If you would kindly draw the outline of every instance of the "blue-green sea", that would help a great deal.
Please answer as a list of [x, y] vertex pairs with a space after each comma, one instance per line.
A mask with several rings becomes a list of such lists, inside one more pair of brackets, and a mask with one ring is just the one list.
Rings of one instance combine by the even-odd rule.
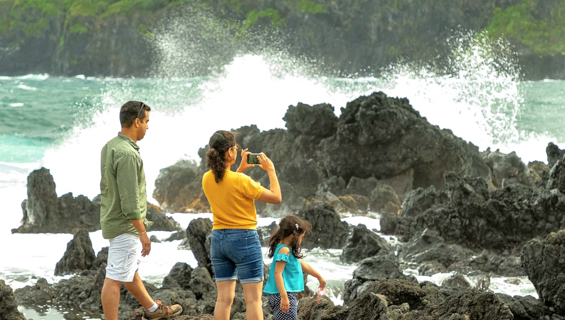
[[[381, 90], [392, 97], [407, 97], [414, 108], [431, 123], [454, 133], [484, 150], [488, 148], [509, 152], [514, 151], [526, 162], [535, 160], [546, 161], [545, 148], [550, 141], [565, 148], [565, 81], [549, 80], [532, 82], [520, 81], [519, 73], [501, 73], [488, 59], [471, 56], [457, 75], [444, 75], [398, 66], [378, 77], [345, 77], [337, 78], [313, 76], [311, 72], [301, 72], [300, 66], [289, 66], [279, 60], [273, 61], [263, 56], [243, 55], [224, 67], [224, 72], [209, 77], [122, 79], [111, 78], [61, 77], [46, 75], [0, 76], [0, 218], [0, 242], [19, 244], [2, 249], [3, 257], [9, 256], [14, 259], [0, 258], [0, 277], [15, 289], [34, 283], [38, 277], [46, 277], [50, 283], [61, 279], [53, 276], [54, 265], [60, 259], [72, 235], [12, 235], [9, 229], [17, 227], [22, 216], [20, 204], [26, 197], [26, 180], [30, 170], [46, 166], [54, 177], [59, 197], [65, 193], [82, 194], [92, 198], [99, 193], [99, 159], [101, 147], [119, 131], [119, 107], [128, 100], [142, 100], [152, 108], [148, 134], [139, 143], [147, 177], [149, 199], [154, 202], [151, 196], [159, 170], [181, 159], [199, 160], [197, 153], [213, 132], [219, 129], [228, 130], [255, 123], [261, 130], [286, 127], [283, 118], [288, 107], [300, 102], [308, 104], [331, 103], [338, 117], [349, 100]], [[329, 270], [343, 268], [343, 274], [335, 273], [335, 288], [349, 276], [356, 266], [342, 265], [326, 252], [312, 254], [316, 264]], [[142, 269], [152, 282], [157, 284], [175, 262], [152, 256]], [[536, 294], [533, 285], [522, 278], [515, 286], [499, 278], [495, 290], [512, 294]], [[31, 319], [72, 319], [54, 308], [42, 312], [22, 309]], [[159, 244], [156, 255], [176, 250], [176, 243]], [[106, 245], [99, 233], [90, 233], [96, 250]], [[188, 252], [183, 259], [188, 263], [196, 263]], [[183, 219], [183, 227], [187, 225], [186, 218], [176, 214], [175, 219]], [[339, 301], [339, 291], [333, 297]]]

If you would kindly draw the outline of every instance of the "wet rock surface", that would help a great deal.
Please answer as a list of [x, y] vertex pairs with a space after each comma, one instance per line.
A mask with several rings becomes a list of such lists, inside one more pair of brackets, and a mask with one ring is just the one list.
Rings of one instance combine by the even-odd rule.
[[28, 198], [22, 202], [23, 217], [21, 226], [16, 229], [12, 229], [12, 233], [70, 233], [77, 228], [83, 228], [89, 231], [100, 230], [100, 208], [98, 204], [81, 195], [75, 198], [72, 193], [68, 193], [58, 198], [55, 189], [55, 183], [53, 177], [48, 169], [42, 168], [32, 172], [28, 177], [27, 184], [27, 188]]
[[501, 188], [513, 184], [521, 184], [527, 186], [533, 186], [535, 182], [535, 175], [520, 159], [514, 151], [508, 154], [501, 153], [498, 149], [494, 152], [488, 149], [482, 155], [485, 162], [490, 169], [492, 174], [491, 176], [494, 187]]
[[149, 204], [148, 205], [147, 214], [146, 218], [154, 223], [149, 230], [152, 231], [181, 231], [182, 229], [179, 223], [172, 218], [167, 216], [163, 213], [159, 207]]
[[201, 175], [202, 173], [194, 162], [184, 160], [178, 162], [172, 166], [160, 170], [159, 175], [155, 183], [155, 189], [152, 196], [159, 202], [161, 208], [166, 212], [210, 212], [209, 208], [209, 204], [207, 200], [203, 195], [201, 189]]
[[[448, 243], [455, 243], [464, 247], [474, 249], [487, 249], [499, 252], [518, 250], [525, 242], [537, 236], [544, 235], [557, 230], [565, 224], [565, 197], [558, 189], [550, 190], [540, 187], [532, 188], [518, 184], [495, 190], [489, 190], [487, 183], [483, 178], [461, 178], [450, 172], [445, 174], [446, 191], [437, 191], [431, 187], [425, 190], [418, 190], [408, 195], [402, 213], [397, 217], [385, 216], [381, 224], [390, 231], [394, 227], [394, 233], [407, 240], [417, 232], [427, 229], [435, 230]], [[558, 162], [554, 168], [560, 166]]]
[[313, 248], [317, 247], [326, 248], [342, 248], [345, 244], [349, 231], [349, 227], [347, 223], [342, 221], [340, 217], [331, 206], [327, 205], [317, 207], [301, 211], [297, 214], [312, 224], [312, 229], [311, 233], [305, 236], [302, 245], [303, 248]]
[[527, 273], [528, 277], [535, 287], [541, 301], [545, 304], [554, 308], [560, 313], [565, 315], [565, 301], [564, 297], [565, 287], [565, 231], [561, 231], [550, 234], [543, 239], [533, 239], [526, 244], [523, 248], [521, 257], [523, 266]]
[[[350, 198], [342, 202], [339, 197], [347, 195], [370, 198], [369, 211], [398, 212], [406, 193], [415, 188], [433, 186], [440, 190], [444, 189], [443, 173], [454, 170], [457, 174], [490, 179], [490, 170], [476, 147], [455, 136], [448, 130], [442, 130], [432, 125], [410, 106], [407, 99], [391, 98], [379, 91], [350, 102], [343, 109], [339, 118], [335, 116], [331, 105], [325, 104], [313, 105], [299, 104], [289, 107], [285, 116], [287, 130], [277, 129], [261, 132], [255, 125], [236, 129], [239, 144], [253, 152], [264, 152], [274, 161], [283, 195], [283, 203], [279, 205], [257, 204], [258, 212], [263, 215], [279, 216], [326, 202], [336, 196], [337, 203], [332, 203], [338, 212], [367, 211], [364, 203], [352, 207]], [[184, 161], [162, 170], [157, 183], [154, 196], [165, 211], [198, 212], [210, 212], [202, 192], [200, 178], [206, 170], [205, 158], [206, 148], [201, 148], [199, 154], [202, 160], [200, 165]], [[267, 175], [260, 168], [253, 168], [245, 172], [266, 187], [269, 183]], [[232, 169], [238, 168], [238, 161]], [[317, 125], [308, 128], [313, 122]]]
[[387, 241], [368, 229], [365, 225], [361, 224], [353, 228], [351, 235], [347, 240], [346, 244], [340, 257], [341, 261], [348, 263], [358, 262], [368, 257], [374, 256], [381, 252], [390, 252], [391, 248]]
[[8, 320], [26, 320], [22, 313], [19, 312], [17, 308], [18, 306], [14, 293], [11, 287], [7, 285], [4, 280], [0, 280], [0, 318]]
[[193, 254], [198, 262], [198, 265], [208, 269], [209, 274], [213, 275], [213, 271], [210, 258], [210, 238], [213, 226], [212, 221], [206, 218], [199, 218], [191, 221], [186, 231], [188, 241]]
[[55, 271], [55, 275], [59, 276], [71, 274], [87, 270], [91, 268], [96, 258], [92, 245], [88, 231], [84, 229], [80, 229], [74, 236], [72, 240], [68, 244], [64, 255], [60, 261], [56, 264]]

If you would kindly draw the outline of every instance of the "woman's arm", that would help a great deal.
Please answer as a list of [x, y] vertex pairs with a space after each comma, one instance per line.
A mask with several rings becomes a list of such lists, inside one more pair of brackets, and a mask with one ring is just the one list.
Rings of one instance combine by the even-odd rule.
[[282, 202], [282, 196], [280, 187], [276, 173], [274, 165], [270, 159], [262, 152], [258, 158], [260, 162], [260, 167], [268, 173], [270, 184], [270, 190], [265, 189], [258, 200], [267, 203], [274, 204], [278, 204]]
[[307, 263], [305, 262], [301, 259], [299, 259], [303, 272], [307, 272], [306, 273], [311, 275], [318, 279], [320, 286], [319, 284], [320, 289], [324, 289], [326, 285], [326, 282], [324, 278], [313, 268]]

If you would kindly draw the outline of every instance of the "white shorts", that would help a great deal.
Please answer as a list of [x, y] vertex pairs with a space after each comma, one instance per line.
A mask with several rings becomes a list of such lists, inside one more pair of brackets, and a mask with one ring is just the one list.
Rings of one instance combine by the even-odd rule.
[[123, 234], [121, 235], [109, 240], [110, 242], [106, 272], [106, 278], [122, 282], [132, 282], [134, 278], [135, 274], [139, 267], [142, 247], [139, 237], [131, 234]]

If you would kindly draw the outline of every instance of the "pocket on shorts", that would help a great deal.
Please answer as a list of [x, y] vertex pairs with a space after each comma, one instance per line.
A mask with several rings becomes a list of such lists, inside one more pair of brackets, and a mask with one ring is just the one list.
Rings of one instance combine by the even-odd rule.
[[221, 247], [222, 243], [221, 242], [221, 238], [212, 236], [211, 238], [210, 247], [210, 258], [211, 260], [218, 259], [222, 259], [223, 257], [222, 253], [221, 252]]
[[248, 237], [243, 237], [239, 238], [235, 238], [225, 239], [226, 252], [229, 256], [234, 262], [238, 262], [243, 260], [247, 257], [249, 252], [248, 247], [248, 243], [250, 242]]

